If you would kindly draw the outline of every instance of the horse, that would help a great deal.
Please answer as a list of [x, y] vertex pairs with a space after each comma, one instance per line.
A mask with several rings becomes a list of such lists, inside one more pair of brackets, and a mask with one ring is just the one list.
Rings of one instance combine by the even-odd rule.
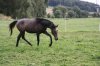
[[50, 42], [49, 46], [51, 47], [53, 42], [52, 41], [52, 36], [47, 32], [47, 28], [49, 28], [51, 30], [51, 34], [54, 36], [55, 40], [58, 40], [58, 32], [56, 28], [59, 26], [57, 25], [55, 25], [52, 21], [42, 18], [32, 18], [34, 19], [22, 18], [24, 19], [15, 20], [11, 23], [9, 24], [10, 36], [11, 36], [13, 32], [13, 28], [15, 27], [16, 24], [16, 26], [19, 31], [19, 35], [17, 36], [16, 47], [18, 47], [19, 42], [20, 38], [21, 38], [27, 42], [31, 47], [32, 45], [25, 37], [25, 32], [30, 33], [35, 33], [37, 37], [37, 46], [39, 46], [40, 38], [39, 38], [41, 33], [42, 33], [50, 37]]

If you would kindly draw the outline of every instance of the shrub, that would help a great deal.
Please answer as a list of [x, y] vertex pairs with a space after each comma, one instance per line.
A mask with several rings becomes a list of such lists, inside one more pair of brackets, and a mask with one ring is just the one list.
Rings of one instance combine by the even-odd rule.
[[66, 13], [66, 8], [63, 6], [58, 6], [54, 8], [53, 11], [55, 17], [58, 18], [64, 18]]

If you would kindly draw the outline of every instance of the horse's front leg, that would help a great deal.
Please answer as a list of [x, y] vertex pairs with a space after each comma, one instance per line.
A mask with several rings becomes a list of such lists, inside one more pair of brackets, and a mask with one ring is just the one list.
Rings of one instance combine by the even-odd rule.
[[39, 46], [40, 38], [40, 34], [37, 33], [37, 46]]
[[52, 45], [52, 36], [46, 31], [45, 30], [44, 34], [50, 37], [50, 42], [49, 47], [53, 46]]

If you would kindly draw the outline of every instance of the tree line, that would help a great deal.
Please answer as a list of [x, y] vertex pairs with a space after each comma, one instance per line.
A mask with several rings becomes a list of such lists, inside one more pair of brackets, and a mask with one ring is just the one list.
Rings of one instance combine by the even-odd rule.
[[66, 7], [72, 7], [76, 6], [80, 8], [82, 10], [88, 11], [91, 12], [96, 12], [96, 6], [100, 6], [92, 3], [86, 2], [79, 0], [49, 0], [48, 5], [54, 7], [59, 5], [59, 4]]
[[49, 18], [82, 18], [95, 17], [100, 17], [100, 13], [94, 12], [90, 12], [83, 10], [82, 10], [78, 7], [77, 6], [71, 7], [67, 7], [60, 5], [57, 6], [52, 9], [53, 13], [49, 14], [51, 13], [48, 13], [47, 16]]
[[[53, 15], [47, 14], [47, 17], [51, 17], [62, 18], [67, 17], [72, 18], [76, 17], [79, 18], [86, 17], [90, 16], [88, 15], [89, 13], [87, 12], [96, 12], [96, 7], [94, 6], [98, 6], [98, 5], [91, 3], [85, 2], [78, 0], [0, 0], [0, 13], [5, 14], [3, 15], [11, 16], [13, 18], [25, 18], [40, 17], [45, 17], [46, 15], [46, 9], [48, 5], [48, 7], [51, 6], [53, 7]], [[100, 14], [95, 13], [93, 14], [94, 18], [96, 15], [97, 17], [100, 16]], [[59, 5], [61, 6], [58, 6]]]
[[92, 3], [91, 3], [78, 0], [49, 0], [48, 5], [52, 7], [54, 7], [53, 10], [53, 14], [48, 14], [47, 17], [63, 18], [67, 18], [65, 17], [70, 18], [81, 18], [94, 17], [100, 17], [100, 14], [96, 12], [98, 11], [96, 10], [97, 8], [95, 7], [100, 6]]
[[46, 10], [48, 0], [0, 0], [0, 13], [3, 13], [4, 15], [11, 16], [13, 18], [21, 18], [34, 17], [44, 17], [44, 16], [46, 13], [45, 9]]
[[53, 8], [53, 14], [55, 18], [87, 18], [89, 14], [88, 12], [80, 9], [79, 7], [75, 6], [72, 8], [67, 8], [63, 6], [60, 5]]

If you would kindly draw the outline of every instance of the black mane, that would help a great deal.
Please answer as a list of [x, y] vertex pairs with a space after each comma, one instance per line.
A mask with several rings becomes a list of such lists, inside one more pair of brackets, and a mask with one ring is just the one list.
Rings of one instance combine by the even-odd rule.
[[45, 27], [52, 28], [50, 29], [54, 28], [55, 28], [55, 27], [54, 23], [49, 20], [41, 18], [36, 18], [36, 21], [41, 24]]

